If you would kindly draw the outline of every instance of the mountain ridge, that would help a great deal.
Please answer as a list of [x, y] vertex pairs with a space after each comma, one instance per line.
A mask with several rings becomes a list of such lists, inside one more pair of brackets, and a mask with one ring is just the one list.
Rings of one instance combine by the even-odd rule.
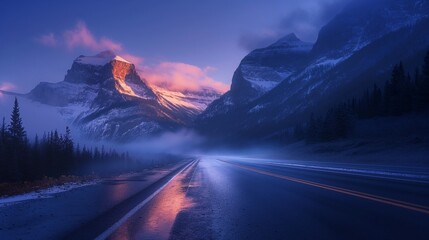
[[[429, 26], [429, 7], [427, 1], [414, 1], [397, 0], [393, 1], [380, 1], [377, 9], [364, 3], [351, 4], [342, 11], [320, 30], [319, 37], [299, 67], [272, 89], [258, 97], [248, 96], [249, 101], [241, 105], [230, 104], [229, 106], [214, 103], [207, 108], [198, 119], [197, 127], [203, 134], [214, 135], [222, 135], [244, 139], [266, 139], [278, 135], [290, 134], [296, 124], [307, 120], [311, 113], [321, 114], [336, 102], [342, 102], [361, 94], [365, 88], [371, 87], [375, 83], [382, 86], [393, 65], [402, 60], [406, 66], [417, 67], [429, 44], [428, 32]], [[223, 95], [220, 99], [227, 99], [229, 95]]]
[[26, 95], [30, 99], [59, 108], [59, 112], [72, 123], [80, 128], [82, 133], [92, 139], [120, 141], [129, 141], [159, 134], [166, 131], [173, 131], [190, 125], [194, 116], [200, 113], [213, 98], [217, 98], [220, 94], [212, 89], [205, 89], [199, 92], [187, 93], [177, 93], [172, 96], [170, 91], [149, 84], [145, 79], [141, 78], [134, 65], [130, 62], [110, 51], [105, 51], [93, 56], [80, 56], [74, 60], [63, 81], [55, 83], [42, 82]]
[[264, 48], [256, 49], [243, 58], [233, 76], [230, 90], [217, 100], [210, 104], [207, 108], [197, 119], [206, 119], [215, 114], [222, 114], [234, 108], [242, 106], [256, 99], [271, 90], [286, 78], [300, 68], [302, 63], [311, 49], [313, 44], [301, 41], [294, 33], [291, 33], [272, 44]]

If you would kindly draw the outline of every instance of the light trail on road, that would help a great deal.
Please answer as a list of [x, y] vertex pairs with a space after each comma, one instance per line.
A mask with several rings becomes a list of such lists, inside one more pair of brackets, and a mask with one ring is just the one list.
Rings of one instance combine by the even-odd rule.
[[250, 167], [244, 166], [236, 163], [226, 162], [228, 161], [218, 160], [235, 166], [247, 170], [266, 175], [279, 178], [286, 180], [304, 184], [337, 192], [374, 201], [375, 201], [407, 209], [423, 213], [429, 215], [429, 207], [393, 199], [371, 194], [342, 188], [323, 184], [296, 178], [286, 176], [266, 171]]

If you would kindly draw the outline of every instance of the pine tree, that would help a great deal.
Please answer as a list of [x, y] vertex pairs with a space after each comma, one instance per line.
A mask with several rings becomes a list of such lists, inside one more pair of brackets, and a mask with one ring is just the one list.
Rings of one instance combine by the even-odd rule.
[[28, 148], [26, 134], [22, 121], [20, 114], [19, 104], [17, 98], [15, 98], [14, 104], [11, 116], [10, 124], [7, 131], [8, 137], [8, 141], [7, 146], [9, 153], [10, 159], [8, 177], [11, 180], [21, 180], [25, 174], [28, 169]]
[[320, 139], [323, 141], [331, 141], [331, 140], [335, 139], [335, 129], [336, 127], [335, 110], [332, 108], [328, 110], [328, 111], [326, 114], [321, 126], [320, 135]]
[[420, 70], [418, 67], [415, 69], [414, 84], [416, 86], [418, 86], [420, 83]]
[[417, 86], [417, 107], [419, 110], [423, 110], [429, 108], [429, 50], [426, 54], [422, 68], [422, 74]]
[[9, 133], [11, 138], [14, 143], [23, 144], [24, 144], [26, 137], [26, 133], [23, 126], [22, 119], [21, 119], [19, 106], [17, 98], [15, 98], [13, 110], [11, 116], [11, 121], [9, 127]]
[[69, 127], [67, 126], [66, 128], [66, 132], [63, 138], [63, 148], [64, 152], [63, 153], [63, 157], [65, 162], [64, 167], [64, 171], [69, 174], [73, 165], [73, 164], [74, 144], [71, 135], [71, 131]]
[[4, 143], [4, 142], [6, 138], [6, 131], [7, 131], [5, 123], [5, 117], [3, 117], [2, 122], [2, 126], [0, 132], [1, 130], [0, 135], [1, 139], [3, 143]]
[[371, 97], [372, 117], [381, 115], [382, 107], [382, 93], [380, 88], [378, 88], [376, 84], [374, 84], [373, 89], [372, 95]]
[[294, 129], [293, 136], [294, 139], [297, 140], [302, 140], [305, 136], [304, 137], [305, 133], [305, 132], [301, 124], [297, 124]]
[[7, 171], [8, 166], [7, 161], [8, 163], [7, 156], [7, 151], [8, 149], [6, 145], [6, 132], [5, 119], [3, 116], [2, 128], [1, 126], [0, 135], [0, 181], [2, 180], [6, 180], [6, 177], [8, 173], [8, 169]]
[[313, 113], [312, 113], [310, 117], [309, 124], [308, 122], [306, 137], [308, 141], [313, 142], [318, 140], [320, 133], [320, 126]]
[[404, 105], [401, 98], [402, 96], [402, 90], [404, 87], [406, 80], [405, 72], [403, 66], [402, 61], [399, 65], [395, 65], [392, 71], [391, 77], [390, 81], [386, 83], [385, 92], [385, 109], [387, 115], [400, 115], [403, 113]]
[[333, 138], [346, 138], [350, 133], [352, 129], [351, 118], [347, 109], [345, 105], [338, 107], [335, 111], [335, 120], [334, 118], [335, 123], [334, 134]]
[[401, 106], [402, 110], [401, 108], [402, 113], [408, 113], [412, 111], [413, 107], [413, 99], [414, 89], [412, 85], [411, 75], [408, 73], [406, 78], [405, 78], [400, 90]]
[[37, 134], [36, 133], [34, 140], [34, 141], [31, 152], [31, 156], [34, 168], [33, 170], [34, 172], [33, 174], [35, 178], [40, 178], [43, 176], [44, 166], [44, 165], [41, 159], [41, 146], [39, 138]]
[[3, 116], [2, 126], [0, 130], [0, 156], [1, 160], [5, 157], [4, 154], [4, 150], [6, 142], [6, 132], [5, 119]]

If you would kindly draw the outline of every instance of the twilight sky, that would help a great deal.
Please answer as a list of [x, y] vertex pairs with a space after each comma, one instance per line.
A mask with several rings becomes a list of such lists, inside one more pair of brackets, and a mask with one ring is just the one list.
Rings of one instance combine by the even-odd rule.
[[40, 81], [56, 82], [62, 81], [73, 60], [80, 55], [93, 55], [103, 50], [109, 49], [135, 63], [149, 81], [171, 81], [171, 87], [179, 89], [188, 86], [208, 85], [223, 90], [229, 88], [233, 72], [241, 60], [250, 50], [268, 45], [287, 33], [294, 32], [303, 40], [315, 42], [318, 30], [342, 8], [345, 0], [224, 0], [210, 1], [192, 0], [170, 1], [165, 0], [123, 1], [104, 0], [42, 1], [25, 1], [15, 0], [1, 3], [0, 26], [0, 89], [11, 90], [18, 92], [28, 92]]

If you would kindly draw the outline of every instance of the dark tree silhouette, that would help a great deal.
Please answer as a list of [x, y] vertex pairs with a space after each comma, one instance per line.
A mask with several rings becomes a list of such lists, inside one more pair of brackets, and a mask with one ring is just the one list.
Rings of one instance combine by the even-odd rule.
[[15, 96], [15, 99], [13, 109], [11, 116], [11, 119], [9, 127], [9, 132], [11, 139], [14, 143], [23, 144], [25, 144], [24, 143], [26, 139], [26, 133], [23, 126], [22, 119], [21, 119], [19, 106], [17, 98]]
[[312, 113], [307, 124], [296, 126], [294, 137], [298, 140], [304, 139], [309, 142], [328, 141], [348, 137], [353, 130], [354, 126], [354, 119], [365, 119], [377, 117], [398, 116], [411, 113], [414, 111], [423, 111], [429, 108], [429, 50], [425, 57], [421, 75], [417, 68], [413, 82], [410, 73], [406, 74], [402, 62], [393, 67], [390, 79], [386, 83], [383, 92], [375, 83], [371, 91], [368, 88], [360, 98], [353, 98], [327, 111], [323, 119], [320, 115], [317, 119]]
[[64, 135], [55, 130], [47, 133], [46, 132], [40, 140], [37, 135], [32, 143], [28, 141], [20, 114], [18, 100], [15, 98], [14, 104], [10, 120], [10, 124], [6, 127], [4, 117], [0, 132], [0, 181], [16, 181], [40, 179], [46, 176], [51, 177], [57, 177], [63, 175], [111, 174], [129, 171], [138, 169], [140, 166], [131, 160], [127, 154], [118, 154], [115, 150], [106, 151], [103, 145], [101, 152], [97, 148], [90, 150], [84, 146], [81, 152], [79, 145], [75, 147], [70, 128], [66, 127]]
[[386, 110], [388, 115], [401, 115], [403, 112], [403, 91], [406, 84], [406, 78], [402, 62], [400, 64], [395, 66], [393, 69], [390, 82], [387, 83], [385, 93], [385, 104], [387, 108]]
[[428, 51], [425, 57], [423, 66], [422, 67], [422, 74], [417, 83], [417, 109], [420, 110], [424, 110], [429, 108], [429, 51]]

